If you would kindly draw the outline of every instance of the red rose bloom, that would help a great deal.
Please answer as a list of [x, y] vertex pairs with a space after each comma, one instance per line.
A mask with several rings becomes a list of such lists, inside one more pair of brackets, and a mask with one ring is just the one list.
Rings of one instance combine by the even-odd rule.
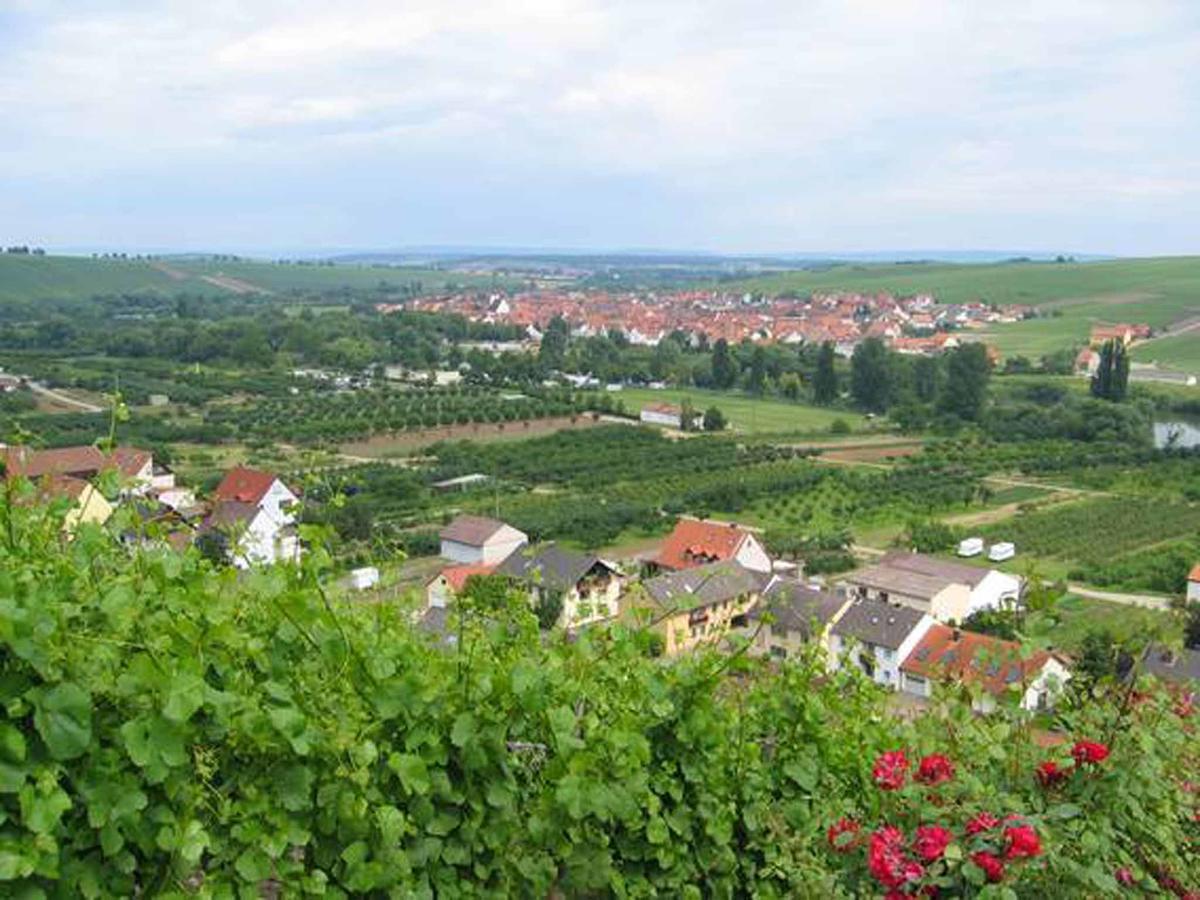
[[840, 853], [850, 852], [860, 841], [859, 837], [860, 825], [857, 821], [843, 817], [828, 828], [827, 835], [827, 840], [832, 849]]
[[1057, 763], [1052, 760], [1046, 760], [1039, 765], [1036, 770], [1036, 777], [1043, 788], [1052, 788], [1064, 780], [1068, 777], [1068, 773], [1058, 767]]
[[1008, 826], [1005, 830], [1006, 858], [1010, 860], [1020, 858], [1032, 858], [1041, 854], [1041, 848], [1040, 839], [1035, 829], [1029, 825]]
[[954, 773], [954, 766], [944, 754], [931, 754], [921, 759], [915, 778], [919, 782], [931, 786], [937, 785], [952, 780]]
[[988, 882], [996, 883], [1002, 880], [1004, 873], [1004, 865], [1002, 861], [991, 853], [981, 851], [972, 854], [971, 861], [977, 866], [984, 871]]
[[1000, 824], [1000, 820], [993, 815], [987, 812], [981, 812], [965, 824], [965, 830], [968, 835], [975, 835], [979, 833], [993, 829]]
[[918, 827], [913, 847], [917, 854], [927, 862], [933, 862], [941, 857], [952, 839], [951, 833], [942, 826], [932, 825]]
[[886, 887], [894, 889], [899, 888], [907, 882], [919, 880], [925, 872], [918, 862], [906, 858], [904, 851], [904, 837], [902, 832], [893, 826], [884, 826], [871, 835], [868, 851], [868, 868], [873, 877]]
[[903, 786], [909, 765], [907, 757], [903, 750], [883, 752], [877, 760], [873, 769], [873, 778], [877, 786], [885, 790], [897, 790]]
[[1134, 884], [1135, 879], [1130, 869], [1126, 867], [1121, 867], [1115, 871], [1114, 876], [1117, 882], [1124, 886], [1130, 886]]
[[1105, 760], [1109, 755], [1109, 748], [1105, 745], [1100, 743], [1087, 741], [1079, 741], [1074, 746], [1071, 752], [1077, 764], [1097, 764]]

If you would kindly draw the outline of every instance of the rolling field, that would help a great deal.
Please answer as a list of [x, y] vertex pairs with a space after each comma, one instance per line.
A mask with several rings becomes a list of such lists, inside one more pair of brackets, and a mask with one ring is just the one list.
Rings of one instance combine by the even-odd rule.
[[251, 261], [217, 261], [204, 259], [124, 260], [64, 256], [0, 255], [0, 302], [83, 299], [98, 294], [127, 293], [149, 293], [172, 294], [183, 292], [222, 296], [245, 294], [284, 294], [294, 291], [326, 291], [348, 288], [367, 290], [384, 286], [395, 290], [418, 281], [425, 288], [443, 289], [447, 283], [468, 285], [493, 284], [490, 279], [424, 268], [392, 268], [350, 265], [326, 266]]
[[[824, 290], [889, 291], [900, 294], [930, 293], [944, 303], [979, 301], [1003, 305], [1026, 304], [1040, 307], [1051, 316], [1000, 326], [978, 334], [997, 346], [1005, 355], [1023, 354], [1032, 358], [1086, 341], [1092, 323], [1106, 321], [1146, 322], [1158, 330], [1200, 313], [1200, 256], [1062, 264], [1048, 263], [1013, 263], [982, 265], [921, 264], [905, 265], [845, 265], [818, 272], [797, 272], [761, 277], [733, 283], [732, 287], [774, 294], [792, 290], [802, 293]], [[1138, 360], [1156, 359], [1164, 366], [1200, 371], [1200, 330], [1146, 345], [1134, 353]]]
[[752, 397], [744, 394], [703, 390], [694, 388], [657, 390], [634, 388], [627, 388], [614, 395], [623, 401], [629, 413], [636, 416], [643, 405], [657, 403], [679, 404], [685, 398], [689, 399], [699, 413], [711, 406], [718, 406], [734, 430], [749, 433], [828, 432], [830, 425], [839, 418], [844, 421], [855, 431], [863, 430], [867, 420], [857, 413], [792, 403], [774, 399]]

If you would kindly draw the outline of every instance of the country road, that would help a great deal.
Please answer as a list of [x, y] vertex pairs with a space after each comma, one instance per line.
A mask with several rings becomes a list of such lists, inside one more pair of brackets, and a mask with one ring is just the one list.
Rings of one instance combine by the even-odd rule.
[[96, 413], [105, 411], [102, 407], [76, 399], [46, 387], [34, 381], [29, 381], [28, 385], [31, 391], [63, 405], [75, 407], [85, 412]]
[[1162, 611], [1169, 609], [1169, 599], [1160, 596], [1132, 594], [1104, 591], [1086, 587], [1077, 583], [1072, 582], [1068, 584], [1069, 592], [1083, 597], [1132, 606], [1154, 609]]

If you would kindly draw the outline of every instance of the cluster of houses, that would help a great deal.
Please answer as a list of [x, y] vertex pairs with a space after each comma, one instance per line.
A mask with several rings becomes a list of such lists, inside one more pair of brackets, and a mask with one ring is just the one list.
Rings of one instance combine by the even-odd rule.
[[638, 561], [638, 572], [630, 573], [614, 562], [553, 544], [531, 545], [526, 534], [498, 520], [460, 515], [441, 531], [441, 555], [449, 563], [426, 584], [426, 604], [417, 621], [426, 629], [443, 634], [455, 600], [477, 575], [502, 576], [528, 590], [534, 601], [550, 590], [562, 599], [558, 625], [570, 631], [627, 615], [649, 623], [661, 636], [664, 655], [673, 656], [706, 645], [721, 644], [736, 632], [752, 639], [751, 651], [783, 660], [812, 642], [820, 647], [831, 670], [853, 665], [883, 687], [926, 699], [937, 681], [955, 680], [979, 686], [977, 708], [985, 713], [1008, 695], [1029, 711], [1049, 707], [1070, 677], [1070, 660], [1060, 652], [1040, 651], [1026, 655], [1017, 643], [962, 630], [958, 625], [979, 610], [1010, 608], [1021, 602], [1021, 579], [999, 571], [915, 553], [894, 552], [828, 586], [804, 580], [795, 565], [773, 560], [753, 531], [728, 523], [682, 517], [656, 552]]
[[1108, 324], [1099, 323], [1092, 325], [1087, 346], [1080, 350], [1076, 357], [1075, 368], [1078, 374], [1089, 376], [1096, 374], [1100, 361], [1100, 348], [1110, 340], [1116, 341], [1128, 347], [1139, 341], [1146, 340], [1152, 336], [1152, 330], [1149, 325], [1142, 323], [1133, 324], [1127, 323]]
[[559, 316], [570, 324], [574, 335], [584, 337], [620, 332], [630, 343], [652, 347], [674, 332], [737, 343], [744, 341], [791, 344], [832, 342], [847, 357], [861, 339], [874, 336], [893, 344], [901, 353], [936, 354], [957, 345], [958, 339], [952, 333], [1020, 320], [1034, 313], [1031, 307], [1008, 306], [1000, 308], [979, 301], [961, 304], [938, 304], [930, 294], [899, 298], [889, 293], [827, 292], [804, 297], [762, 298], [752, 294], [694, 290], [629, 292], [551, 288], [508, 295], [465, 292], [420, 298], [405, 306], [382, 304], [377, 308], [386, 313], [402, 308], [459, 314], [474, 322], [520, 325], [534, 342], [552, 319]]
[[[207, 500], [199, 501], [191, 490], [176, 483], [175, 474], [146, 450], [122, 445], [106, 451], [92, 444], [51, 449], [35, 449], [23, 446], [0, 446], [5, 479], [26, 479], [34, 485], [38, 497], [44, 500], [65, 499], [68, 503], [63, 529], [70, 535], [83, 523], [105, 524], [121, 504], [130, 504], [136, 512], [137, 526], [127, 537], [142, 539], [149, 533], [147, 525], [177, 549], [196, 542], [216, 548], [239, 568], [299, 559], [302, 549], [295, 529], [297, 496], [276, 474], [240, 466], [228, 471]], [[112, 490], [104, 490], [104, 476], [112, 476]]]

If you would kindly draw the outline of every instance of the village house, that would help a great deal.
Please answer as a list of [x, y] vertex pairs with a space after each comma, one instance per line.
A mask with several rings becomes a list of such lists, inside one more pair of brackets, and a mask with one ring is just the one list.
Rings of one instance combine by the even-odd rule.
[[48, 476], [63, 476], [89, 481], [103, 473], [114, 472], [118, 476], [121, 496], [141, 496], [153, 487], [154, 467], [152, 454], [148, 451], [126, 446], [115, 447], [111, 452], [105, 452], [92, 444], [41, 450], [36, 450], [22, 446], [3, 447], [6, 476], [10, 478], [23, 477], [33, 481]]
[[873, 598], [858, 600], [849, 606], [832, 627], [829, 640], [830, 667], [836, 670], [845, 665], [853, 665], [878, 684], [897, 690], [900, 686], [900, 665], [935, 623], [929, 615], [909, 607]]
[[496, 565], [529, 540], [526, 534], [498, 520], [472, 515], [460, 515], [440, 531], [440, 554], [443, 558], [459, 563], [477, 565]]
[[469, 578], [491, 574], [495, 570], [495, 565], [481, 564], [460, 564], [445, 567], [425, 585], [427, 608], [448, 608], [465, 587]]
[[752, 532], [730, 523], [684, 517], [678, 520], [671, 534], [667, 537], [652, 563], [658, 569], [677, 571], [721, 561], [733, 561], [751, 571], [768, 574], [772, 571], [771, 559], [760, 541]]
[[1076, 374], [1089, 377], [1094, 376], [1097, 372], [1099, 368], [1100, 358], [1100, 354], [1090, 347], [1085, 347], [1080, 350], [1075, 359], [1074, 367]]
[[1200, 563], [1196, 563], [1190, 571], [1188, 577], [1186, 594], [1186, 598], [1189, 603], [1195, 602], [1200, 603]]
[[298, 561], [302, 551], [294, 525], [295, 519], [294, 507], [299, 499], [275, 474], [240, 466], [227, 473], [214, 492], [212, 509], [200, 526], [197, 536], [209, 540], [219, 539], [228, 543], [227, 551], [230, 559], [237, 567], [246, 568], [254, 565]]
[[1012, 697], [1023, 710], [1036, 711], [1051, 709], [1071, 676], [1066, 656], [1041, 649], [1023, 660], [1020, 644], [935, 623], [901, 663], [901, 691], [926, 699], [932, 696], [934, 683], [954, 683], [980, 686], [984, 692], [971, 703], [976, 712], [991, 713], [1005, 697]]
[[39, 499], [47, 503], [62, 498], [68, 499], [71, 505], [63, 517], [62, 532], [69, 536], [74, 534], [79, 526], [83, 524], [103, 525], [113, 515], [114, 507], [94, 485], [85, 480], [67, 475], [45, 475], [37, 482]]
[[977, 611], [1015, 606], [1020, 600], [1021, 580], [1016, 576], [1001, 572], [916, 553], [896, 552], [887, 555], [873, 565], [850, 573], [843, 577], [859, 597], [879, 599], [886, 602], [903, 604], [943, 622], [962, 622]]
[[549, 593], [557, 594], [561, 599], [562, 607], [557, 624], [569, 629], [615, 617], [618, 613], [618, 601], [622, 588], [622, 579], [616, 567], [595, 556], [563, 548], [551, 543], [537, 547], [523, 546], [507, 557], [495, 570], [495, 574], [510, 577], [528, 591], [535, 606]]
[[719, 642], [734, 628], [744, 624], [744, 617], [757, 604], [768, 581], [764, 573], [748, 570], [731, 559], [658, 575], [642, 583], [646, 598], [657, 628], [664, 638], [664, 652], [668, 656], [687, 651], [701, 645]]
[[830, 636], [832, 628], [854, 601], [847, 595], [808, 585], [796, 580], [775, 577], [764, 592], [761, 603], [748, 614], [748, 630], [754, 637], [754, 652], [777, 659], [785, 659], [796, 654], [806, 644], [816, 641], [826, 655], [826, 661], [830, 658]]

